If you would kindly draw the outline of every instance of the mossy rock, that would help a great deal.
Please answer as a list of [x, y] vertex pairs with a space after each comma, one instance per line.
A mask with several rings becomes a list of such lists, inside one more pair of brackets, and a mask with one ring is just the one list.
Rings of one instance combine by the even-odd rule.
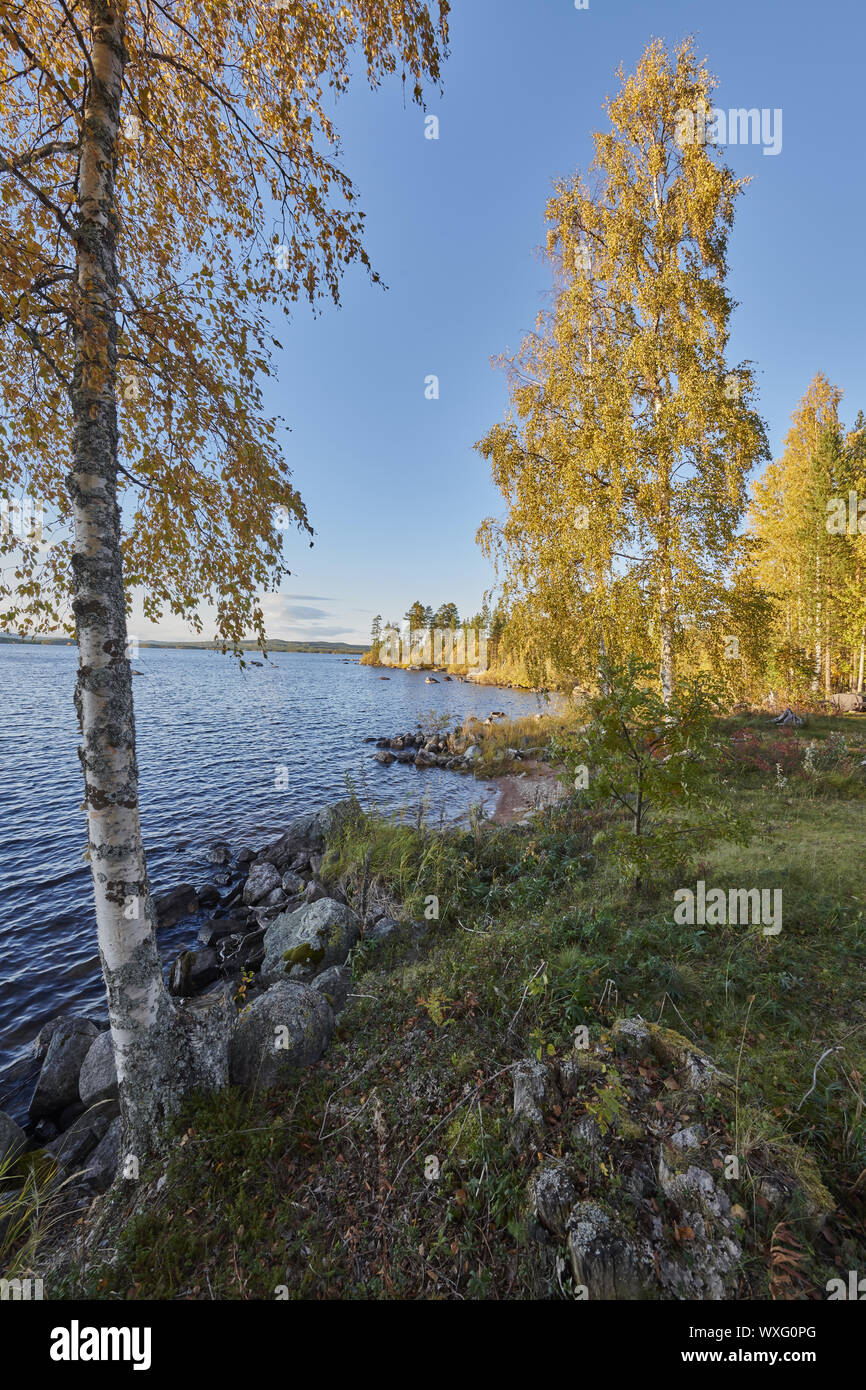
[[305, 942], [284, 952], [282, 958], [286, 963], [286, 970], [290, 971], [295, 965], [317, 967], [325, 957], [325, 948], [314, 949], [309, 943]]

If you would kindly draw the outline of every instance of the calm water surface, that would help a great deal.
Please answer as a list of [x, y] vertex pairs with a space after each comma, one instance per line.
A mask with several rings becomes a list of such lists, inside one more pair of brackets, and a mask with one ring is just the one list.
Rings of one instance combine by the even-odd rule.
[[[430, 818], [458, 819], [476, 802], [491, 805], [496, 788], [452, 773], [376, 764], [363, 738], [406, 732], [433, 710], [461, 722], [468, 713], [482, 718], [497, 708], [514, 717], [544, 708], [535, 695], [453, 682], [427, 686], [423, 673], [396, 671], [384, 682], [379, 671], [338, 655], [277, 653], [267, 665], [244, 670], [215, 652], [144, 648], [135, 662], [134, 688], [143, 827], [152, 889], [158, 892], [182, 882], [205, 883], [215, 872], [204, 859], [207, 846], [217, 838], [258, 849], [281, 832], [294, 816], [346, 795], [349, 777], [363, 800], [394, 810], [428, 800]], [[74, 647], [0, 645], [0, 1107], [20, 1115], [26, 1103], [28, 1045], [43, 1022], [63, 1011], [105, 1015], [88, 869], [82, 858], [86, 840], [73, 694], [76, 654]], [[194, 942], [197, 921], [160, 931], [160, 950], [166, 963]], [[288, 790], [276, 790], [275, 768], [288, 768]]]

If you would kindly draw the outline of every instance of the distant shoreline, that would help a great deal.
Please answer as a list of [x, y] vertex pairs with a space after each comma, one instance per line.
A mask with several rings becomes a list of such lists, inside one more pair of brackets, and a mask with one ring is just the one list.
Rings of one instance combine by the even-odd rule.
[[[314, 654], [363, 655], [370, 650], [368, 646], [335, 643], [323, 644], [275, 640], [267, 644], [268, 653], [285, 652]], [[220, 645], [213, 642], [180, 642], [149, 640], [138, 641], [138, 649], [172, 649], [220, 651]], [[22, 638], [0, 634], [0, 645], [30, 646], [47, 645], [74, 646], [74, 640], [64, 637], [44, 637]], [[241, 651], [261, 651], [257, 643], [245, 641], [240, 644]]]

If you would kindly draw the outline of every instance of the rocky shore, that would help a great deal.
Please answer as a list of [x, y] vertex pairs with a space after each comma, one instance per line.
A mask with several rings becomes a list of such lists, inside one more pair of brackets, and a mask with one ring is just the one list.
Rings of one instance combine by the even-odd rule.
[[[284, 1075], [314, 1063], [326, 1049], [352, 986], [347, 959], [359, 940], [378, 945], [395, 936], [423, 937], [426, 924], [396, 922], [374, 907], [360, 914], [349, 907], [342, 886], [322, 881], [321, 872], [327, 841], [360, 807], [353, 801], [343, 801], [293, 820], [282, 836], [258, 851], [218, 841], [207, 850], [218, 881], [199, 887], [184, 883], [154, 898], [159, 929], [173, 926], [204, 911], [211, 913], [199, 929], [197, 947], [180, 953], [168, 970], [168, 987], [181, 1009], [206, 1007], [228, 997], [239, 1010], [229, 1046], [228, 1081], [243, 1087], [267, 1087]], [[44, 1026], [31, 1047], [39, 1072], [24, 1127], [0, 1111], [0, 1162], [40, 1150], [82, 1196], [107, 1189], [117, 1172], [122, 1145], [118, 1086], [108, 1024], [83, 1016], [60, 1016]]]
[[[374, 744], [379, 751], [372, 755], [375, 761], [385, 766], [395, 763], [414, 766], [419, 769], [437, 768], [464, 773], [474, 773], [482, 752], [481, 743], [485, 727], [492, 726], [506, 717], [501, 711], [495, 711], [483, 721], [476, 719], [468, 719], [464, 725], [449, 731], [427, 734], [419, 726], [416, 730], [388, 737], [368, 738], [365, 742]], [[522, 737], [516, 746], [494, 751], [492, 762], [544, 761], [548, 751], [542, 746], [534, 745], [529, 738]]]

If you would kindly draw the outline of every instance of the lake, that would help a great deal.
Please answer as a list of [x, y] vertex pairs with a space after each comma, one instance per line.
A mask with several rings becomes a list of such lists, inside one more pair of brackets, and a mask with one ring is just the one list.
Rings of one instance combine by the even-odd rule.
[[[276, 653], [266, 665], [240, 670], [236, 662], [209, 651], [143, 647], [132, 665], [143, 674], [133, 677], [142, 822], [152, 891], [159, 892], [185, 881], [200, 885], [214, 874], [204, 851], [215, 839], [258, 849], [281, 833], [293, 817], [345, 796], [350, 780], [361, 800], [395, 812], [428, 802], [428, 820], [465, 818], [473, 801], [490, 808], [497, 797], [495, 785], [441, 770], [377, 764], [364, 738], [406, 733], [433, 710], [459, 723], [471, 713], [483, 718], [497, 708], [512, 718], [545, 708], [537, 695], [455, 682], [426, 685], [424, 674], [392, 669], [386, 682], [379, 671], [337, 654]], [[67, 1011], [105, 1017], [88, 867], [82, 858], [87, 843], [73, 697], [77, 653], [75, 647], [0, 644], [0, 917], [3, 947], [0, 968], [0, 1107], [21, 1117], [32, 1068], [26, 1064], [28, 1045], [45, 1021]], [[198, 918], [158, 934], [164, 963], [194, 943]]]

